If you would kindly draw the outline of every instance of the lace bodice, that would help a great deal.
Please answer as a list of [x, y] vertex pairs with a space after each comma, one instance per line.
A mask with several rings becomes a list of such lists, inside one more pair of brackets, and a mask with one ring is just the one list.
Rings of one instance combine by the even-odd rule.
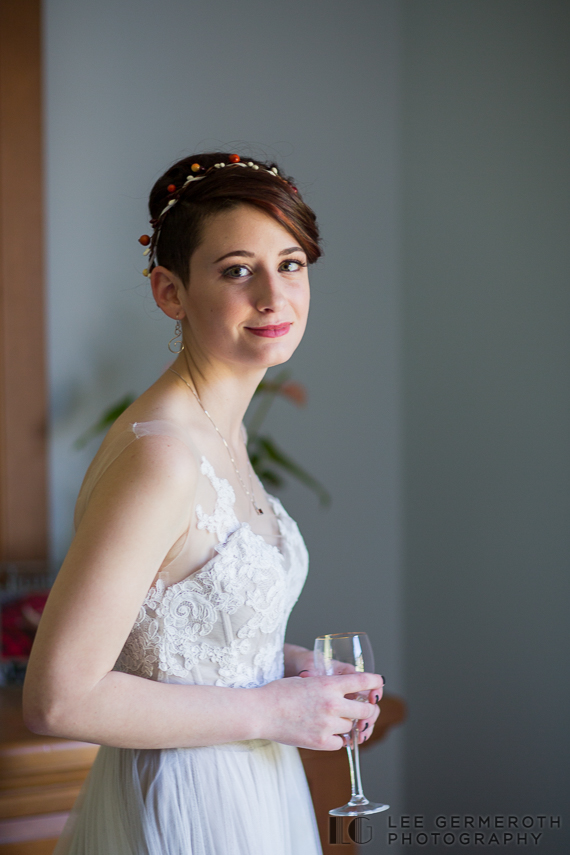
[[217, 477], [207, 458], [202, 457], [200, 470], [216, 491], [216, 503], [212, 514], [207, 514], [200, 504], [196, 506], [197, 527], [215, 533], [218, 540], [214, 556], [200, 569], [179, 582], [168, 586], [166, 574], [161, 574], [148, 593], [114, 669], [160, 681], [238, 687], [257, 687], [283, 676], [283, 646], [287, 619], [303, 587], [308, 567], [307, 552], [298, 528], [277, 499], [270, 497], [281, 535], [279, 549], [254, 532], [247, 523], [240, 523], [234, 511], [235, 495], [229, 481]]

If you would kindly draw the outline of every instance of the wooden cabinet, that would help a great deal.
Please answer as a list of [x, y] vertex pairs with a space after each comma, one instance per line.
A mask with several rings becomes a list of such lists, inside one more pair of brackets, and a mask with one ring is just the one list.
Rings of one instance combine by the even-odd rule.
[[71, 808], [87, 775], [98, 749], [95, 745], [32, 734], [24, 725], [21, 713], [21, 688], [0, 688], [0, 855], [50, 855]]

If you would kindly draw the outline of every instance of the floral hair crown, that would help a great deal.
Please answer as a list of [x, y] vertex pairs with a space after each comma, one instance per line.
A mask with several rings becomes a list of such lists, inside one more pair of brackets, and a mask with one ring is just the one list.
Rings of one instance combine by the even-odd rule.
[[167, 203], [158, 216], [150, 221], [153, 228], [153, 235], [144, 234], [139, 239], [139, 243], [145, 247], [143, 255], [148, 257], [148, 265], [143, 271], [143, 276], [148, 277], [155, 263], [157, 246], [164, 220], [169, 211], [174, 207], [181, 198], [186, 190], [192, 183], [203, 179], [216, 170], [227, 167], [237, 167], [250, 168], [256, 171], [261, 170], [281, 180], [288, 185], [293, 193], [298, 193], [297, 188], [286, 179], [279, 175], [278, 169], [274, 166], [269, 168], [250, 161], [242, 161], [240, 156], [236, 154], [229, 154], [228, 163], [218, 162], [206, 169], [198, 162], [193, 163], [190, 168], [190, 174], [181, 185], [169, 184], [166, 189], [169, 195]]

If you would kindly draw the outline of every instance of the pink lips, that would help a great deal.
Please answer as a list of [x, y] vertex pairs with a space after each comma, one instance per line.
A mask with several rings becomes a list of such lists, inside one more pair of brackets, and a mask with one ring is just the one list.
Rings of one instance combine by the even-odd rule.
[[269, 325], [261, 327], [247, 327], [248, 330], [255, 335], [263, 337], [277, 337], [285, 335], [289, 330], [292, 324], [289, 322], [277, 325]]

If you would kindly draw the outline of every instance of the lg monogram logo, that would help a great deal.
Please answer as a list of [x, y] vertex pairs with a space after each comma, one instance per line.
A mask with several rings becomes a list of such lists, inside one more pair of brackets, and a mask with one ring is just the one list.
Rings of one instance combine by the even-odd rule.
[[357, 817], [349, 821], [342, 817], [337, 817], [331, 816], [329, 819], [329, 844], [347, 844], [351, 843], [366, 844], [372, 840], [373, 830], [365, 817]]

